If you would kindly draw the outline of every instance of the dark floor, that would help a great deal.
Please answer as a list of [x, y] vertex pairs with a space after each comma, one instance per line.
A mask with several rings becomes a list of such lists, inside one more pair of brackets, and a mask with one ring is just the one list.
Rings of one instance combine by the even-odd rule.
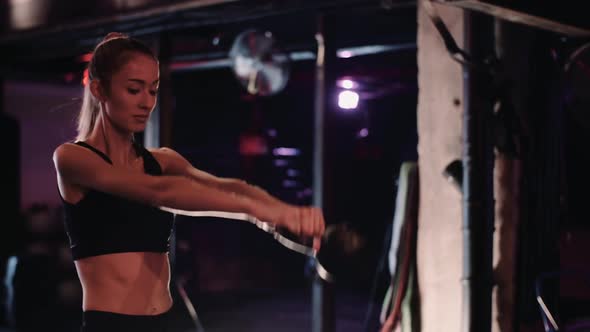
[[[181, 297], [177, 294], [173, 311], [174, 323], [171, 331], [178, 332], [232, 332], [236, 331], [245, 332], [302, 332], [311, 331], [312, 317], [312, 300], [311, 285], [307, 287], [256, 289], [219, 292], [189, 296], [191, 305], [196, 309], [198, 319], [195, 324]], [[333, 326], [332, 332], [355, 332], [376, 331], [375, 327], [366, 331], [364, 327], [369, 308], [368, 304], [370, 296], [369, 292], [347, 289], [334, 289], [334, 319], [326, 321]], [[30, 331], [73, 332], [78, 332], [77, 313], [71, 315], [69, 327], [51, 327], [44, 323], [42, 329], [36, 328]], [[0, 332], [17, 332], [13, 329], [0, 326]], [[39, 321], [39, 314], [32, 314], [31, 321]], [[375, 314], [378, 309], [378, 305], [374, 305], [371, 310]]]
[[[267, 290], [261, 290], [236, 293], [212, 294], [207, 296], [203, 296], [197, 309], [201, 324], [206, 332], [237, 331], [246, 331], [269, 332], [273, 331], [290, 332], [311, 331], [312, 317], [312, 296], [311, 289], [295, 289]], [[355, 291], [341, 289], [334, 292], [334, 311], [333, 330], [339, 332], [355, 332], [364, 331], [364, 325], [368, 310], [368, 295]]]

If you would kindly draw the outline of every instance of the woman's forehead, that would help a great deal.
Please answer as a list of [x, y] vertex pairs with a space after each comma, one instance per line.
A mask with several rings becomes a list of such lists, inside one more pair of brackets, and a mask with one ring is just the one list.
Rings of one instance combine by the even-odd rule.
[[138, 54], [130, 57], [128, 60], [120, 69], [117, 76], [118, 76], [124, 79], [137, 79], [145, 81], [148, 83], [152, 83], [159, 79], [159, 67], [157, 62], [152, 58], [148, 56], [142, 54]]

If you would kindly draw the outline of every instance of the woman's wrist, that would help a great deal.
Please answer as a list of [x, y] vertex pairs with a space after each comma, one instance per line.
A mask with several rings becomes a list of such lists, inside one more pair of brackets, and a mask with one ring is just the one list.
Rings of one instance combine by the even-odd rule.
[[238, 199], [242, 209], [245, 213], [253, 216], [260, 220], [270, 222], [272, 218], [270, 217], [268, 209], [262, 204], [258, 201], [243, 195], [234, 194]]

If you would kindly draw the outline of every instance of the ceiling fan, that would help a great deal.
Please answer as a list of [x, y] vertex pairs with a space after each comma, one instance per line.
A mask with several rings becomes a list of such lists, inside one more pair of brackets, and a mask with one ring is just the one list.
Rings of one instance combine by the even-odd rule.
[[287, 84], [290, 72], [290, 57], [280, 49], [272, 33], [268, 31], [263, 31], [256, 29], [249, 29], [239, 34], [234, 40], [231, 48], [229, 54], [233, 71], [238, 80], [241, 84], [250, 94], [262, 96], [271, 96], [276, 94], [283, 90]]

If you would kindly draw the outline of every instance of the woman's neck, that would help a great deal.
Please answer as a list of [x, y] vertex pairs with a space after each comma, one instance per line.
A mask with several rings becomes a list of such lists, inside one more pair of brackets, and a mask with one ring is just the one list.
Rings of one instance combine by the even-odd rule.
[[99, 118], [91, 134], [87, 140], [88, 142], [98, 149], [103, 151], [110, 158], [114, 165], [130, 165], [134, 163], [138, 157], [135, 149], [133, 145], [133, 133], [117, 131], [106, 119]]

